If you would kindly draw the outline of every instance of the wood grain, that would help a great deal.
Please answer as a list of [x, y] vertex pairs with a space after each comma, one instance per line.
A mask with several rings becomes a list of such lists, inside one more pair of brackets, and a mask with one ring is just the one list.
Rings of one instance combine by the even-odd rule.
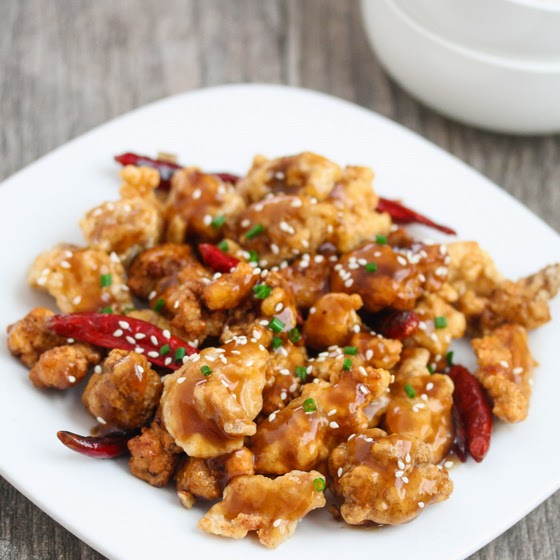
[[[560, 136], [523, 138], [484, 132], [452, 122], [417, 103], [385, 75], [368, 46], [361, 24], [357, 0], [126, 0], [72, 0], [3, 0], [0, 4], [0, 174], [1, 180], [45, 153], [97, 125], [155, 99], [199, 87], [236, 82], [264, 82], [296, 85], [334, 94], [374, 110], [409, 127], [471, 165], [530, 207], [554, 228], [560, 231]], [[71, 558], [98, 560], [103, 557], [73, 536], [33, 505], [4, 480], [0, 480], [0, 560]], [[470, 558], [474, 560], [548, 560], [558, 558], [560, 547], [559, 492], [507, 532]]]

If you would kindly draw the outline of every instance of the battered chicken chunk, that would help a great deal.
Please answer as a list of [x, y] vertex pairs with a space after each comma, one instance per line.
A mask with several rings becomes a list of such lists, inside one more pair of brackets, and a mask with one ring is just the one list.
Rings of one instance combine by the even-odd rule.
[[259, 475], [237, 477], [226, 487], [222, 501], [212, 507], [199, 522], [199, 527], [207, 532], [237, 539], [245, 537], [249, 531], [256, 531], [260, 542], [270, 548], [275, 548], [293, 534], [298, 524], [305, 515], [314, 509], [324, 507], [326, 502], [323, 491], [317, 489], [316, 485], [320, 487], [317, 478], [324, 486], [324, 477], [317, 471], [305, 472], [293, 471], [273, 480]]
[[322, 349], [334, 345], [345, 346], [351, 336], [355, 325], [360, 326], [361, 321], [356, 312], [363, 306], [362, 298], [358, 294], [349, 295], [342, 293], [329, 293], [319, 298], [310, 311], [304, 327], [303, 332], [306, 344], [316, 349]]
[[518, 422], [523, 420], [527, 417], [531, 392], [531, 380], [533, 367], [537, 365], [529, 350], [527, 332], [521, 325], [504, 325], [491, 334], [472, 341], [472, 345], [477, 357], [479, 369], [475, 372], [476, 376], [489, 393], [494, 403], [493, 413], [505, 422]]
[[151, 368], [149, 363], [143, 355], [122, 350], [112, 350], [103, 364], [100, 372], [96, 372], [90, 379], [82, 397], [83, 402], [87, 410], [102, 423], [128, 430], [139, 428], [147, 423], [153, 415], [158, 405], [162, 389], [162, 384], [159, 375]]
[[8, 338], [8, 347], [11, 353], [22, 361], [23, 364], [30, 368], [34, 366], [42, 353], [55, 347], [66, 344], [66, 339], [50, 332], [47, 327], [48, 320], [55, 314], [48, 309], [38, 307], [30, 311], [26, 316], [7, 328]]
[[156, 416], [149, 427], [143, 427], [141, 434], [129, 440], [128, 447], [131, 454], [129, 465], [132, 474], [156, 487], [163, 487], [168, 484], [183, 454], [182, 449], [176, 445], [173, 438], [166, 430], [161, 415], [159, 408]]
[[335, 495], [343, 499], [340, 512], [344, 520], [351, 525], [360, 525], [370, 521], [378, 524], [393, 525], [409, 522], [419, 515], [425, 506], [446, 500], [454, 488], [446, 470], [431, 464], [431, 452], [426, 444], [411, 436], [396, 434], [387, 436], [381, 429], [371, 429], [363, 432], [338, 446], [332, 453], [329, 459], [329, 471], [333, 481], [331, 489]]
[[220, 348], [206, 348], [199, 354], [191, 356], [180, 370], [164, 378], [165, 387], [161, 402], [165, 425], [177, 444], [185, 450], [190, 457], [207, 458], [216, 457], [242, 448], [244, 437], [255, 434], [256, 426], [253, 421], [262, 408], [262, 393], [266, 380], [265, 372], [269, 354], [262, 345], [238, 338]]
[[269, 195], [276, 195], [280, 193], [302, 195], [320, 200], [324, 200], [331, 192], [336, 184], [342, 177], [342, 170], [337, 164], [319, 155], [309, 152], [304, 152], [299, 154], [270, 160], [260, 154], [255, 157], [251, 168], [245, 177], [240, 180], [237, 185], [238, 192], [249, 202], [257, 202]]
[[54, 297], [59, 308], [63, 313], [96, 311], [108, 305], [116, 311], [131, 305], [129, 290], [125, 283], [123, 266], [116, 255], [111, 256], [100, 250], [81, 248], [71, 245], [59, 245], [59, 246], [38, 256], [35, 260], [29, 273], [28, 280], [31, 286], [47, 292]]
[[284, 474], [294, 469], [309, 470], [315, 467], [327, 458], [332, 449], [351, 434], [367, 427], [368, 420], [363, 411], [370, 402], [383, 394], [389, 384], [390, 374], [385, 370], [360, 367], [354, 367], [349, 371], [344, 370], [329, 383], [318, 379], [311, 383], [303, 385], [301, 396], [291, 401], [287, 407], [273, 414], [259, 424], [257, 432], [252, 439], [252, 450], [255, 456], [255, 469], [257, 473], [272, 474]]
[[251, 292], [258, 280], [258, 275], [255, 276], [253, 267], [246, 263], [240, 262], [231, 272], [220, 275], [204, 288], [202, 292], [202, 297], [205, 304], [210, 310], [223, 310], [232, 309], [238, 306]]
[[222, 226], [225, 220], [234, 219], [245, 207], [245, 203], [234, 187], [216, 176], [203, 173], [195, 167], [189, 167], [178, 171], [172, 176], [170, 196], [167, 202], [166, 217], [168, 224], [166, 237], [169, 242], [182, 243], [186, 239], [212, 242], [219, 241], [222, 236]]
[[77, 384], [85, 378], [90, 368], [100, 362], [101, 354], [90, 346], [86, 344], [69, 345], [57, 346], [42, 353], [38, 361], [29, 372], [29, 378], [36, 387], [43, 388], [67, 389]]

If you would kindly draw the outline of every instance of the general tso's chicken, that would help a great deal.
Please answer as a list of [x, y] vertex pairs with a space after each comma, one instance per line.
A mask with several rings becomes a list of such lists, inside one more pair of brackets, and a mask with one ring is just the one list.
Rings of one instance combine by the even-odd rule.
[[273, 479], [258, 475], [237, 477], [226, 487], [222, 501], [212, 507], [199, 522], [199, 527], [210, 533], [238, 539], [246, 536], [249, 531], [256, 531], [260, 542], [269, 548], [275, 548], [293, 534], [299, 522], [312, 510], [323, 507], [326, 502], [323, 491], [318, 489], [325, 486], [325, 478], [318, 471], [304, 472], [295, 470], [280, 477]]
[[141, 354], [119, 350], [112, 350], [103, 364], [100, 372], [95, 372], [90, 379], [82, 397], [83, 402], [86, 408], [101, 424], [105, 424], [126, 430], [132, 430], [144, 426], [154, 414], [157, 407], [162, 390], [162, 385], [160, 377], [151, 367], [146, 358]]
[[177, 489], [177, 494], [182, 505], [189, 510], [199, 500], [216, 500], [222, 497], [223, 490], [229, 482], [238, 476], [254, 474], [252, 453], [247, 448], [243, 448], [223, 456], [211, 459], [186, 458], [175, 474]]
[[266, 380], [265, 370], [270, 355], [261, 344], [250, 342], [245, 338], [238, 338], [220, 348], [208, 348], [189, 358], [180, 370], [164, 378], [164, 391], [161, 401], [164, 422], [169, 432], [190, 457], [210, 458], [241, 449], [245, 437], [255, 434], [256, 425], [253, 421], [262, 408], [262, 393]]
[[20, 359], [23, 364], [30, 368], [34, 366], [37, 362], [42, 353], [55, 347], [66, 344], [66, 339], [50, 332], [47, 327], [48, 320], [55, 314], [47, 308], [37, 307], [30, 311], [26, 316], [7, 328], [8, 338], [8, 348], [13, 355]]
[[202, 298], [207, 308], [211, 310], [228, 310], [237, 307], [249, 295], [259, 279], [258, 275], [254, 274], [255, 269], [247, 263], [241, 262], [230, 272], [223, 274], [216, 278], [203, 289], [202, 294]]
[[392, 307], [396, 309], [412, 309], [421, 292], [422, 276], [415, 264], [411, 263], [406, 257], [394, 251], [391, 247], [370, 242], [363, 245], [357, 249], [343, 255], [334, 268], [331, 277], [331, 289], [335, 292], [342, 292], [350, 294], [357, 293], [362, 297], [365, 308], [371, 312], [377, 312], [386, 307]]
[[[88, 212], [80, 222], [80, 226], [87, 242], [91, 248], [101, 250], [108, 253], [115, 252], [123, 263], [128, 263], [139, 253], [156, 245], [161, 239], [164, 224], [159, 205], [154, 201], [146, 197], [135, 196], [125, 198], [112, 202], [105, 202]], [[158, 175], [156, 170], [150, 170]]]
[[304, 195], [319, 200], [323, 200], [328, 197], [335, 185], [342, 177], [342, 170], [337, 164], [319, 155], [309, 152], [304, 152], [299, 154], [270, 160], [261, 155], [255, 156], [251, 168], [245, 177], [240, 180], [237, 185], [238, 192], [247, 200], [252, 203], [262, 200], [268, 195], [276, 195], [281, 193], [293, 195]]
[[433, 463], [437, 464], [447, 455], [453, 442], [454, 430], [452, 415], [453, 400], [452, 395], [454, 388], [453, 382], [447, 375], [439, 374], [419, 373], [396, 381], [390, 387], [390, 401], [387, 408], [384, 423], [385, 428], [389, 433], [413, 436], [427, 444], [431, 450]]
[[130, 470], [133, 475], [156, 487], [165, 487], [171, 479], [183, 454], [182, 449], [176, 445], [173, 438], [166, 430], [161, 415], [161, 409], [158, 409], [155, 418], [149, 427], [143, 427], [140, 435], [129, 440], [128, 445], [131, 456], [129, 463]]
[[306, 344], [316, 349], [323, 349], [333, 345], [342, 346], [346, 345], [354, 331], [355, 325], [360, 329], [361, 321], [356, 312], [363, 306], [362, 298], [356, 294], [350, 295], [342, 293], [329, 293], [319, 298], [309, 312], [303, 331]]
[[272, 267], [304, 254], [314, 254], [322, 243], [328, 240], [337, 213], [332, 205], [315, 201], [306, 197], [280, 195], [275, 197], [252, 204], [240, 215], [235, 225], [226, 225], [226, 229], [234, 238], [238, 239], [243, 248], [248, 251], [255, 251], [259, 259], [259, 267]]
[[119, 170], [119, 175], [123, 182], [120, 189], [120, 194], [122, 198], [143, 198], [157, 205], [155, 193], [155, 189], [159, 186], [160, 180], [160, 175], [157, 169], [145, 166], [127, 165]]
[[481, 338], [472, 340], [472, 345], [476, 355], [479, 369], [475, 372], [476, 376], [489, 393], [493, 401], [493, 413], [505, 422], [518, 422], [523, 420], [527, 417], [531, 392], [532, 370], [537, 364], [531, 354], [528, 344], [527, 331], [520, 325], [504, 325], [488, 335]]
[[338, 446], [332, 453], [329, 459], [329, 471], [333, 481], [331, 488], [334, 494], [343, 500], [340, 512], [344, 520], [351, 525], [360, 525], [369, 522], [385, 525], [395, 525], [408, 522], [417, 517], [426, 506], [446, 500], [453, 490], [453, 484], [445, 469], [440, 469], [431, 463], [432, 458], [429, 446], [414, 437], [398, 434], [388, 435], [380, 429], [370, 429], [359, 434]]
[[503, 282], [489, 294], [488, 299], [480, 320], [480, 325], [483, 332], [487, 333], [507, 323], [521, 325], [527, 329], [534, 329], [550, 321], [550, 312], [548, 304], [548, 300], [552, 299], [557, 294], [560, 287], [560, 264], [548, 266], [535, 274], [516, 282], [508, 281]]
[[76, 385], [85, 378], [91, 367], [97, 365], [101, 359], [100, 353], [87, 344], [72, 344], [68, 345], [57, 346], [42, 353], [38, 360], [29, 373], [29, 378], [36, 387], [64, 390]]
[[435, 357], [444, 356], [453, 338], [460, 338], [465, 334], [466, 326], [466, 319], [464, 315], [435, 294], [425, 294], [418, 302], [414, 310], [420, 319], [418, 328], [410, 338], [407, 343], [428, 349]]
[[109, 305], [115, 312], [131, 305], [129, 289], [125, 282], [123, 265], [115, 254], [111, 256], [100, 250], [81, 248], [71, 245], [60, 245], [39, 255], [35, 260], [29, 272], [28, 279], [30, 285], [47, 292], [54, 297], [59, 308], [63, 313], [96, 311]]
[[252, 450], [255, 456], [255, 469], [257, 473], [272, 474], [284, 474], [294, 469], [309, 470], [316, 467], [327, 458], [332, 449], [351, 434], [367, 427], [368, 421], [363, 411], [370, 402], [382, 395], [388, 386], [391, 375], [385, 370], [360, 367], [352, 367], [350, 371], [344, 370], [329, 383], [319, 379], [302, 386], [301, 396], [291, 401], [287, 407], [272, 414], [259, 424], [257, 432], [252, 439]]
[[229, 220], [235, 219], [245, 207], [244, 201], [232, 184], [223, 181], [217, 176], [203, 173], [196, 168], [188, 167], [176, 172], [171, 181], [171, 191], [167, 202], [166, 217], [168, 224], [166, 236], [167, 242], [182, 243], [185, 239], [201, 241], [216, 242], [222, 238], [222, 226]]

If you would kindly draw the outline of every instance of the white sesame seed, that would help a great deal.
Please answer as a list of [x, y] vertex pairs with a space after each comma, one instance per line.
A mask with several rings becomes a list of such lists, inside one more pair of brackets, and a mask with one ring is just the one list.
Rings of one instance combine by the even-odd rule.
[[107, 424], [106, 420], [99, 416], [95, 419], [97, 419], [98, 423], [103, 424]]
[[135, 339], [140, 340], [144, 339], [146, 336], [146, 334], [142, 333], [139, 332], [134, 335]]
[[279, 312], [282, 311], [283, 307], [284, 307], [282, 302], [278, 302], [275, 307], [275, 312]]
[[360, 325], [359, 324], [355, 324], [352, 328], [352, 331], [355, 333], [359, 333], [361, 329]]
[[164, 329], [162, 333], [164, 338], [169, 339], [170, 339], [171, 335], [170, 331], [168, 329]]
[[142, 374], [145, 370], [144, 369], [141, 365], [136, 365], [135, 367], [138, 372]]
[[159, 346], [159, 342], [155, 335], [151, 335], [150, 338], [151, 343], [155, 346]]
[[280, 519], [276, 519], [273, 523], [273, 527], [275, 527], [275, 528], [280, 526], [282, 522], [282, 520]]
[[213, 219], [211, 215], [207, 214], [203, 217], [203, 221], [204, 225], [210, 225]]
[[434, 385], [432, 382], [428, 382], [426, 386], [426, 390], [430, 390], [433, 389]]
[[337, 471], [337, 475], [339, 479], [342, 476], [343, 472], [343, 468], [341, 467], [339, 467]]
[[71, 375], [68, 376], [68, 381], [71, 383], [75, 383], [76, 381], [76, 377]]
[[71, 266], [69, 262], [64, 260], [65, 261], [61, 261], [60, 266], [63, 268], [67, 269], [71, 268]]
[[354, 281], [351, 277], [350, 279], [345, 281], [344, 284], [344, 285], [346, 288], [350, 288], [353, 285]]
[[405, 258], [400, 255], [398, 255], [397, 258], [398, 263], [402, 265], [402, 266], [406, 266], [408, 263], [408, 262]]
[[74, 297], [72, 301], [72, 302], [74, 305], [78, 305], [81, 302], [82, 298], [79, 294], [78, 296]]
[[173, 360], [171, 357], [167, 357], [167, 359], [166, 357], [164, 363], [166, 366], [171, 364]]
[[140, 347], [136, 347], [133, 351], [139, 354], [143, 354], [144, 353], [144, 349]]
[[133, 337], [129, 336], [126, 336], [126, 338], [127, 342], [128, 342], [133, 345], [137, 342], [136, 341]]
[[402, 476], [402, 480], [404, 484], [405, 482], [405, 484], [409, 482], [409, 481], [408, 477], [404, 476]]
[[359, 366], [359, 368], [358, 369], [362, 376], [367, 376], [367, 372], [364, 366]]
[[335, 421], [331, 421], [329, 424], [329, 426], [331, 429], [335, 429], [339, 428], [339, 424]]
[[266, 347], [265, 349], [264, 345], [260, 344], [259, 345], [258, 347], [261, 351], [266, 352]]
[[120, 329], [118, 329], [114, 331], [113, 334], [114, 337], [120, 337], [124, 334], [122, 330]]
[[327, 415], [327, 416], [331, 416], [335, 414], [336, 414], [337, 410], [336, 412], [336, 409], [333, 409], [329, 411]]
[[150, 300], [154, 298], [157, 294], [158, 293], [154, 290], [152, 290], [148, 296], [148, 300], [149, 298]]
[[291, 374], [290, 370], [286, 368], [283, 368], [279, 370], [279, 372], [280, 374], [286, 376]]
[[298, 208], [302, 206], [302, 201], [300, 198], [296, 198], [291, 202], [291, 206], [295, 208]]
[[185, 382], [186, 380], [186, 378], [185, 377], [181, 377], [177, 379], [177, 384], [181, 384]]
[[298, 386], [297, 383], [293, 383], [289, 388], [289, 392], [292, 393], [293, 393], [297, 390]]
[[174, 303], [173, 307], [174, 309], [178, 309], [179, 305], [179, 300], [176, 300]]
[[509, 368], [509, 363], [507, 361], [503, 360], [502, 359], [499, 363], [502, 367], [507, 368]]
[[402, 460], [398, 460], [398, 465], [399, 469], [403, 470], [405, 469], [405, 465], [403, 461]]
[[394, 472], [396, 478], [401, 478], [403, 476], [404, 472], [403, 470], [396, 470], [395, 473]]
[[67, 341], [68, 344], [73, 344], [75, 341], [75, 339], [73, 338], [68, 338]]
[[271, 413], [268, 419], [269, 419], [269, 422], [273, 422], [274, 421], [276, 417], [276, 413], [274, 412], [272, 413]]
[[418, 507], [422, 509], [422, 508], [426, 507], [425, 506], [424, 502], [420, 501], [418, 503]]
[[201, 194], [201, 189], [198, 188], [194, 190], [192, 194], [192, 198], [195, 200], [199, 199], [202, 193]]
[[368, 388], [361, 384], [360, 383], [359, 388], [360, 392], [361, 392], [366, 395], [370, 393], [369, 392]]
[[405, 457], [405, 459], [406, 463], [410, 463], [411, 462], [411, 458], [410, 453], [407, 453]]
[[231, 350], [231, 352], [230, 353], [235, 355], [239, 355], [242, 353], [238, 350]]
[[150, 351], [146, 354], [150, 357], [155, 358], [159, 357], [159, 353], [155, 351]]
[[254, 360], [249, 360], [246, 362], [246, 366], [248, 367], [252, 367], [254, 364]]
[[421, 397], [422, 400], [427, 401], [428, 401], [428, 396], [426, 394], [422, 394]]
[[46, 284], [47, 280], [46, 276], [40, 276], [42, 277], [38, 278], [37, 283], [39, 286], [44, 286]]
[[96, 365], [94, 369], [94, 373], [99, 374], [102, 372], [102, 367], [100, 365]]
[[351, 434], [348, 438], [347, 441], [350, 441], [356, 437], [356, 434], [355, 433]]
[[309, 315], [314, 314], [316, 312], [316, 308], [315, 307], [311, 307], [309, 310]]
[[521, 367], [517, 367], [512, 370], [512, 372], [513, 374], [518, 375], [522, 373], [523, 373], [524, 369]]
[[453, 468], [454, 464], [454, 462], [449, 460], [447, 461], [445, 461], [443, 465], [445, 467], [443, 468], [449, 469]]

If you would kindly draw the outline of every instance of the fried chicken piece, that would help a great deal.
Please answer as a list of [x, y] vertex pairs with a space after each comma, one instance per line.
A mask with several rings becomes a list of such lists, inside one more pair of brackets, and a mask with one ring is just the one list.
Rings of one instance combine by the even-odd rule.
[[335, 495], [343, 499], [340, 512], [344, 520], [351, 525], [360, 525], [370, 521], [378, 524], [393, 525], [409, 522], [419, 515], [425, 506], [447, 500], [453, 489], [453, 484], [445, 469], [441, 469], [430, 463], [432, 459], [429, 446], [414, 437], [398, 434], [388, 435], [380, 429], [369, 429], [338, 446], [332, 453], [329, 459], [329, 471], [333, 481], [331, 489]]
[[435, 356], [444, 356], [453, 338], [460, 338], [465, 334], [466, 326], [466, 319], [464, 315], [435, 294], [425, 294], [418, 302], [414, 310], [420, 319], [418, 329], [408, 338], [407, 343], [428, 349]]
[[58, 346], [66, 344], [67, 339], [52, 333], [48, 330], [47, 325], [49, 318], [53, 316], [53, 312], [45, 308], [37, 307], [30, 311], [26, 316], [7, 328], [8, 338], [8, 347], [10, 352], [29, 368], [33, 367], [38, 361], [41, 354], [46, 351]]
[[386, 370], [367, 368], [360, 366], [333, 376], [330, 383], [317, 379], [313, 383], [303, 384], [301, 396], [291, 401], [288, 406], [272, 414], [258, 426], [257, 432], [252, 439], [252, 450], [255, 456], [255, 472], [266, 474], [284, 474], [294, 469], [309, 470], [315, 467], [327, 458], [332, 449], [351, 434], [367, 427], [368, 421], [363, 410], [372, 400], [378, 398], [388, 387], [390, 375]]
[[421, 292], [422, 277], [416, 265], [387, 245], [380, 245], [370, 242], [342, 256], [331, 275], [331, 291], [351, 294], [356, 293], [361, 296], [366, 309], [371, 312], [377, 312], [386, 307], [392, 307], [396, 309], [412, 309]]
[[354, 326], [362, 323], [356, 312], [363, 306], [362, 298], [358, 294], [330, 293], [319, 298], [310, 311], [304, 326], [303, 334], [307, 345], [318, 350], [334, 345], [345, 346], [352, 334]]
[[166, 236], [167, 242], [182, 243], [187, 239], [202, 242], [215, 242], [220, 240], [222, 236], [222, 227], [213, 220], [217, 219], [233, 220], [245, 209], [245, 203], [243, 199], [233, 186], [214, 175], [206, 174], [193, 167], [189, 167], [177, 171], [172, 177], [170, 194], [167, 202], [166, 217], [168, 224]]
[[162, 390], [162, 385], [160, 377], [151, 367], [146, 358], [141, 354], [120, 350], [112, 350], [103, 364], [100, 372], [95, 372], [90, 379], [82, 397], [82, 401], [88, 411], [102, 423], [126, 430], [131, 430], [141, 427], [147, 423], [153, 415], [158, 405]]
[[246, 536], [249, 531], [256, 531], [260, 542], [269, 548], [275, 548], [294, 533], [299, 521], [312, 510], [323, 507], [326, 502], [323, 491], [317, 490], [315, 480], [319, 479], [324, 482], [324, 477], [318, 471], [304, 472], [295, 470], [273, 480], [259, 475], [237, 477], [226, 487], [222, 501], [212, 507], [199, 522], [199, 527], [209, 533], [238, 539]]
[[[390, 399], [386, 412], [384, 424], [385, 428], [389, 433], [413, 436], [427, 444], [431, 450], [433, 463], [437, 464], [447, 455], [453, 442], [454, 430], [452, 415], [453, 400], [452, 395], [454, 388], [453, 382], [446, 374], [416, 374], [416, 375], [395, 381], [391, 386]], [[410, 397], [405, 390], [405, 386], [412, 387], [416, 396]]]
[[230, 272], [220, 275], [204, 288], [202, 292], [202, 297], [205, 304], [210, 310], [228, 310], [237, 307], [251, 292], [258, 280], [258, 275], [254, 274], [254, 268], [247, 263], [241, 262]]
[[155, 190], [160, 185], [160, 176], [159, 171], [153, 168], [145, 166], [126, 165], [119, 170], [119, 175], [123, 181], [120, 190], [120, 194], [123, 199], [135, 198], [139, 197], [156, 203]]
[[472, 340], [472, 345], [476, 355], [479, 369], [474, 374], [487, 390], [493, 401], [493, 413], [505, 422], [518, 422], [523, 420], [527, 417], [531, 392], [531, 384], [532, 370], [537, 364], [531, 354], [528, 344], [527, 332], [521, 325], [504, 325], [488, 335], [481, 338]]
[[110, 305], [116, 312], [131, 305], [129, 289], [125, 282], [125, 274], [122, 264], [116, 255], [110, 256], [102, 250], [80, 248], [73, 245], [59, 245], [53, 249], [40, 254], [35, 260], [29, 272], [28, 281], [31, 286], [47, 292], [54, 297], [59, 308], [64, 313], [96, 311]]
[[255, 251], [259, 258], [259, 267], [271, 267], [304, 254], [314, 254], [320, 245], [327, 241], [335, 219], [336, 211], [330, 204], [316, 202], [306, 197], [280, 195], [250, 205], [241, 213], [236, 224], [226, 224], [226, 230], [233, 238], [237, 239], [246, 251]]
[[342, 170], [337, 164], [319, 155], [309, 152], [304, 152], [299, 154], [270, 160], [261, 155], [255, 156], [251, 168], [245, 177], [240, 180], [237, 185], [237, 191], [247, 200], [251, 203], [262, 200], [268, 195], [276, 195], [280, 193], [313, 197], [319, 200], [324, 200], [331, 192], [336, 184], [342, 177]]
[[425, 348], [419, 347], [405, 348], [401, 355], [401, 360], [398, 366], [396, 377], [399, 380], [406, 380], [411, 377], [417, 376], [428, 375], [429, 373], [428, 366], [431, 355], [430, 351]]
[[129, 440], [128, 445], [131, 456], [129, 463], [130, 470], [133, 475], [156, 487], [163, 487], [168, 484], [178, 464], [183, 453], [182, 449], [176, 445], [173, 438], [166, 430], [161, 415], [161, 409], [157, 410], [156, 416], [150, 426], [142, 428], [141, 434]]
[[36, 387], [43, 388], [52, 388], [64, 390], [74, 386], [85, 378], [90, 368], [100, 362], [102, 355], [87, 344], [67, 345], [57, 346], [42, 353], [37, 362], [32, 368], [29, 374], [29, 378]]
[[199, 354], [191, 356], [180, 370], [164, 378], [164, 390], [161, 402], [165, 425], [177, 444], [191, 457], [205, 458], [216, 457], [242, 448], [244, 437], [255, 434], [256, 426], [253, 421], [262, 408], [262, 393], [266, 380], [265, 371], [269, 356], [265, 348], [259, 344], [237, 339], [219, 348], [206, 348]]
[[480, 320], [481, 329], [485, 333], [490, 332], [502, 325], [510, 323], [518, 324], [530, 330], [538, 327], [550, 321], [550, 312], [548, 304], [548, 300], [553, 298], [557, 294], [560, 287], [560, 264], [548, 266], [535, 274], [516, 282], [504, 281], [494, 290], [490, 294]]
[[136, 309], [126, 313], [128, 317], [139, 319], [147, 322], [151, 324], [156, 326], [162, 330], [169, 330], [175, 335], [171, 326], [170, 322], [164, 316], [157, 312], [151, 309]]
[[222, 497], [223, 490], [228, 483], [237, 476], [254, 474], [253, 461], [253, 455], [247, 448], [243, 448], [223, 456], [211, 459], [186, 458], [175, 474], [177, 485], [177, 494], [183, 506], [189, 509], [199, 500], [215, 500]]

